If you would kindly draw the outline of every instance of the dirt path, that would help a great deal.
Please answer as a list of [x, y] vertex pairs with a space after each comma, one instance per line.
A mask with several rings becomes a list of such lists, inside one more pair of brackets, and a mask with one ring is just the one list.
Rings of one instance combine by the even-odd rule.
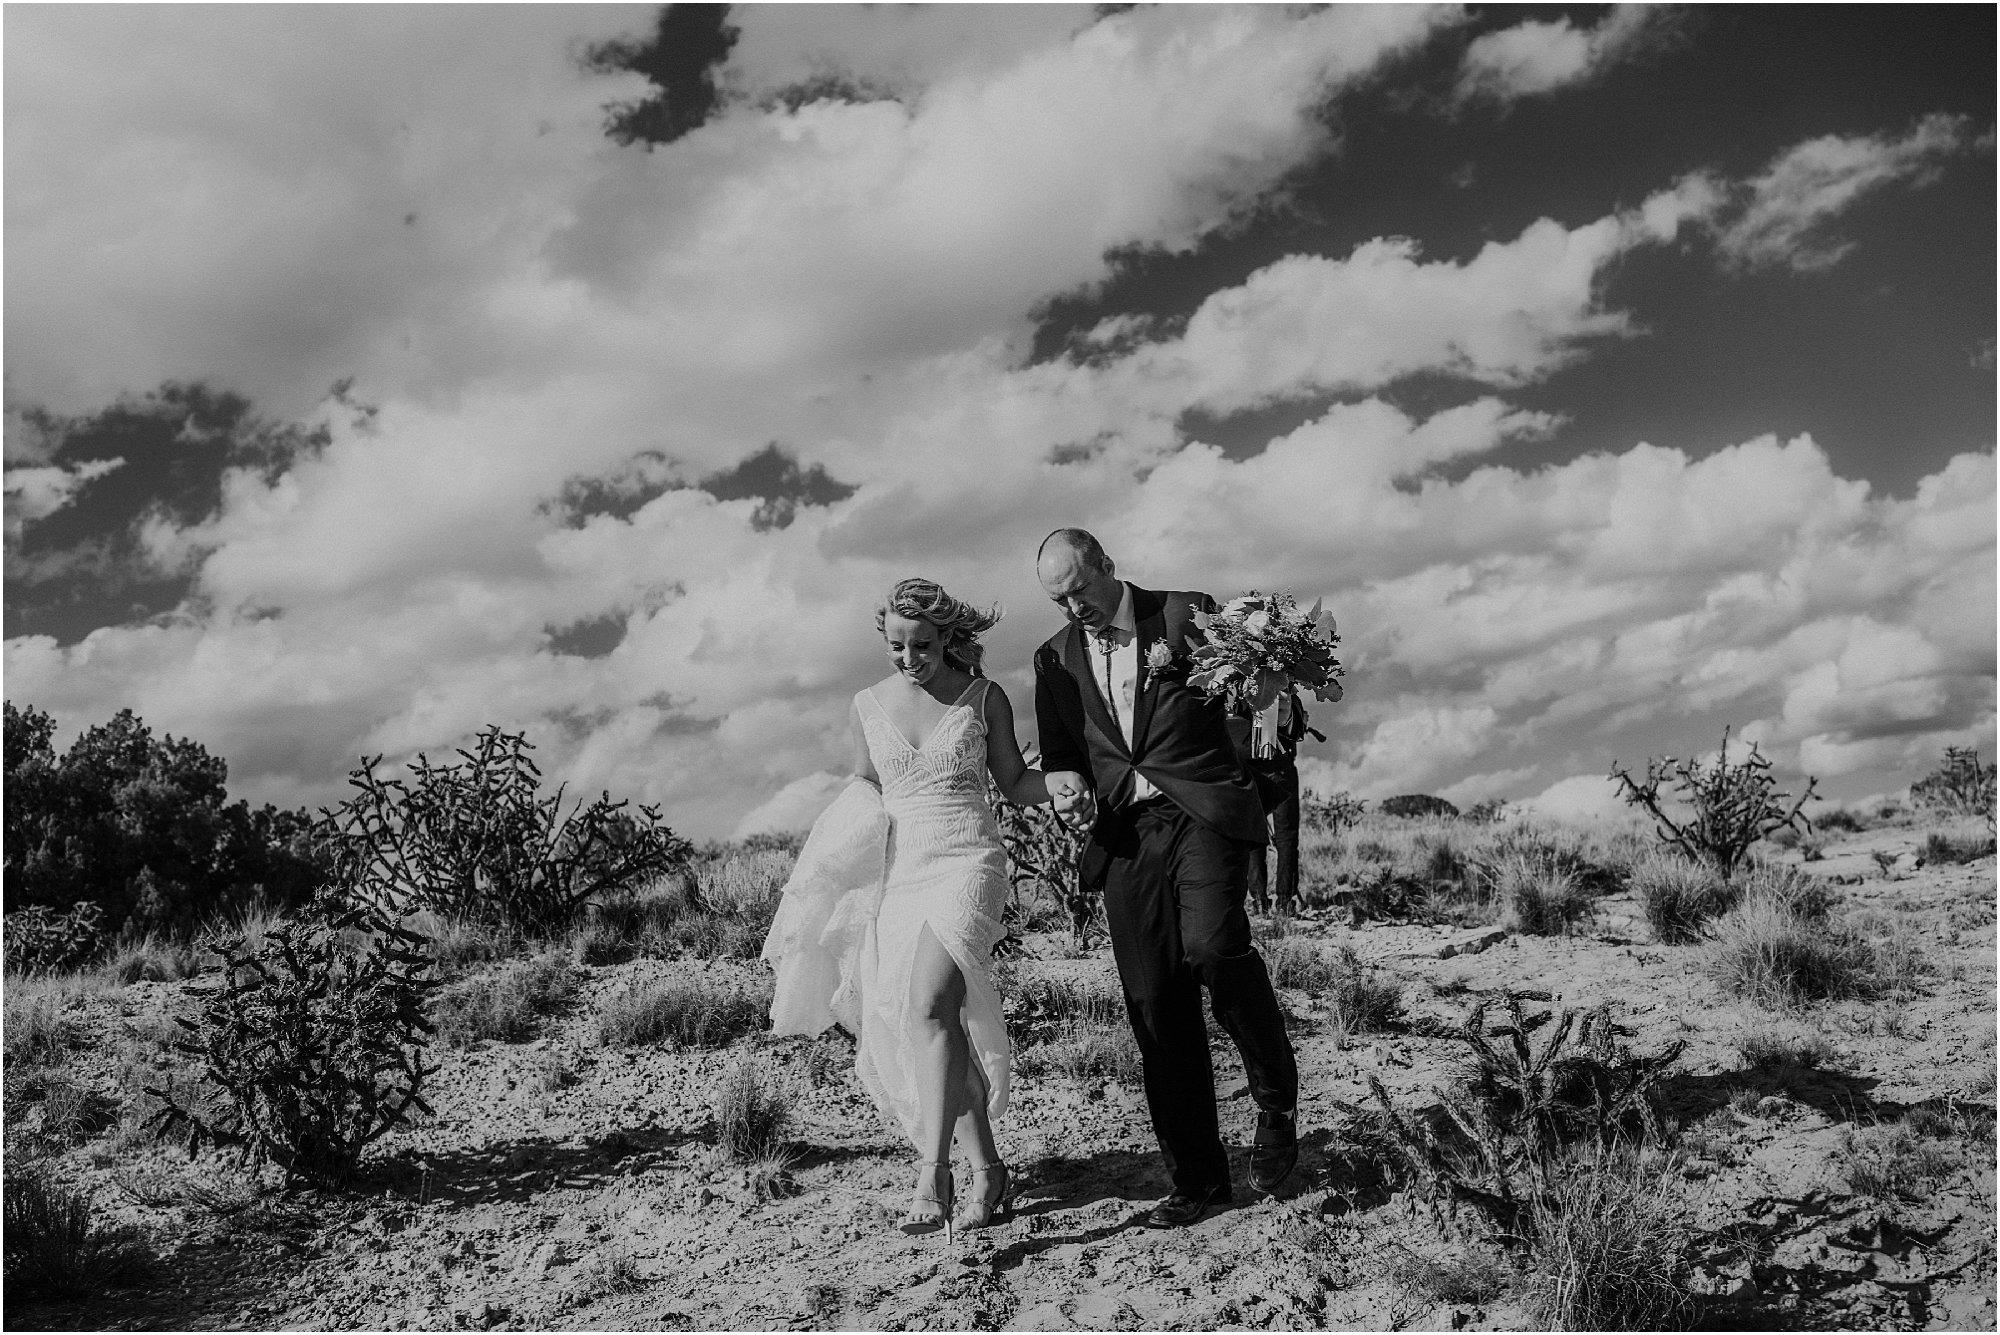
[[[1341, 1044], [1323, 1001], [1287, 991], [1303, 1073], [1304, 1166], [1281, 1199], [1251, 1197], [1177, 1233], [1149, 1232], [1137, 1220], [1168, 1188], [1137, 1091], [1101, 1080], [1023, 1079], [999, 1134], [1022, 1187], [1014, 1219], [971, 1235], [909, 1239], [892, 1228], [912, 1175], [911, 1155], [852, 1086], [839, 1040], [749, 1040], [715, 1053], [598, 1047], [593, 1017], [608, 994], [645, 977], [752, 978], [761, 965], [640, 961], [594, 969], [574, 1011], [533, 1041], [445, 1055], [431, 1118], [384, 1141], [371, 1195], [283, 1198], [255, 1194], [223, 1160], [176, 1160], [160, 1149], [79, 1147], [63, 1163], [111, 1211], [154, 1232], [167, 1249], [159, 1286], [90, 1302], [10, 1311], [15, 1328], [496, 1329], [1267, 1329], [1516, 1328], [1532, 1323], [1516, 1297], [1440, 1303], [1393, 1261], [1451, 1250], [1403, 1204], [1371, 1201], [1348, 1213], [1321, 1171], [1338, 1101], [1363, 1102], [1371, 1073], [1399, 1100], [1422, 1105], [1450, 1075], [1451, 1044], [1397, 1032]], [[1994, 1181], [1990, 1160], [1914, 1200], [1888, 1206], [1853, 1191], [1851, 1139], [1917, 1108], [1992, 1107], [1994, 1088], [1994, 861], [1885, 877], [1868, 852], [1883, 834], [1854, 838], [1815, 870], [1844, 879], [1842, 912], [1874, 910], [1908, 924], [1937, 970], [1923, 995], [1896, 1007], [1841, 1002], [1789, 1019], [1728, 999], [1700, 972], [1700, 948], [1654, 945], [1630, 900], [1608, 899], [1590, 935], [1564, 939], [1512, 937], [1474, 954], [1438, 958], [1453, 931], [1392, 924], [1351, 930], [1326, 915], [1295, 921], [1295, 934], [1350, 947], [1400, 982], [1411, 1015], [1453, 1018], [1473, 997], [1507, 988], [1543, 988], [1568, 1005], [1615, 1004], [1647, 1052], [1679, 1038], [1689, 1050], [1665, 1088], [1668, 1113], [1702, 1134], [1685, 1167], [1705, 1226], [1734, 1229], [1703, 1270], [1709, 1325], [1913, 1329], [1994, 1328]], [[766, 1200], [712, 1148], [711, 1091], [748, 1049], [782, 1073], [796, 1100], [794, 1194]], [[1819, 1033], [1834, 1051], [1817, 1069], [1748, 1070], [1738, 1044], [1770, 1031]], [[136, 985], [93, 1005], [106, 1035], [176, 1004], [180, 985]], [[1255, 1115], [1228, 1042], [1215, 1047], [1226, 1134], [1235, 1138], [1238, 1175]], [[1034, 938], [1017, 971], [1111, 974], [1107, 951], [1072, 961], [1055, 938]]]

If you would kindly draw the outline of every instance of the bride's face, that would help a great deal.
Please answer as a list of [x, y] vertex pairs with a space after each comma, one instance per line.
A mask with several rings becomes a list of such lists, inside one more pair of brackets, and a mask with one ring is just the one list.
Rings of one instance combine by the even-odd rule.
[[884, 635], [888, 654], [897, 671], [913, 684], [922, 686], [944, 668], [944, 637], [939, 628], [925, 620], [904, 618], [891, 612], [884, 621]]

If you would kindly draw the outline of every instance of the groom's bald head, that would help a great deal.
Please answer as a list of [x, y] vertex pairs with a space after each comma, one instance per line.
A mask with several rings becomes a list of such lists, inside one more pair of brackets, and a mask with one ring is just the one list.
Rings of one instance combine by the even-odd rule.
[[1044, 539], [1037, 556], [1037, 576], [1045, 592], [1074, 621], [1093, 631], [1110, 624], [1115, 617], [1125, 589], [1116, 576], [1114, 563], [1093, 535], [1083, 529], [1065, 528], [1054, 531]]
[[1105, 570], [1112, 564], [1099, 541], [1089, 531], [1078, 528], [1059, 528], [1045, 537], [1037, 553], [1038, 568], [1052, 550], [1073, 553], [1076, 559], [1096, 570]]

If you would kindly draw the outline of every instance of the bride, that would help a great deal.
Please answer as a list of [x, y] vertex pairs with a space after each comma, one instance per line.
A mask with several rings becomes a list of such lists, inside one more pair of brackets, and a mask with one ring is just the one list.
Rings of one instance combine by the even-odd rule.
[[[1000, 619], [951, 596], [931, 580], [905, 579], [878, 608], [876, 618], [894, 671], [855, 696], [851, 715], [855, 778], [814, 824], [788, 882], [763, 953], [778, 969], [771, 1017], [775, 1034], [816, 1034], [838, 1021], [857, 1038], [856, 1076], [879, 1108], [900, 1125], [921, 1158], [911, 1206], [900, 1225], [907, 1234], [985, 1225], [1007, 1209], [1012, 1183], [993, 1139], [992, 1120], [1005, 1110], [1009, 1087], [1009, 1044], [991, 968], [1010, 882], [982, 771], [990, 772], [1007, 800], [1027, 806], [1051, 800], [1041, 771], [1028, 768], [1018, 748], [1008, 696], [983, 676], [978, 635]], [[970, 1197], [955, 1215], [950, 1156], [954, 1138], [971, 1161]]]

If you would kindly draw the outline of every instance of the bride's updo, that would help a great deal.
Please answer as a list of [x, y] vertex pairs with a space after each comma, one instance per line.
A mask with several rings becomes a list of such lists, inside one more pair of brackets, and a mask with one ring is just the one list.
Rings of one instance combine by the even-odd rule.
[[976, 637], [997, 623], [1003, 613], [999, 607], [983, 611], [948, 594], [939, 584], [921, 577], [901, 580], [878, 607], [876, 617], [878, 633], [885, 633], [886, 618], [891, 613], [912, 620], [923, 620], [938, 628], [944, 638], [943, 653], [946, 661], [977, 677], [984, 675], [981, 668], [984, 649]]

